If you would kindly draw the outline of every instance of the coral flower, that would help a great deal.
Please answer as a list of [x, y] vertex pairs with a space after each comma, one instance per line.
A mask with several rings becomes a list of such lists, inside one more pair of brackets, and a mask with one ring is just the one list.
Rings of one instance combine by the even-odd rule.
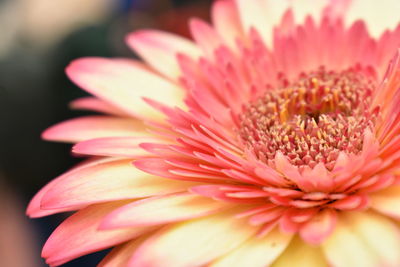
[[47, 184], [34, 198], [27, 209], [32, 218], [68, 211], [77, 211], [56, 229], [45, 244], [42, 255], [50, 265], [57, 266], [85, 254], [115, 246], [99, 265], [144, 267], [231, 266], [331, 266], [400, 267], [400, 56], [397, 49], [400, 44], [399, 1], [346, 0], [326, 1], [219, 0], [212, 5], [212, 25], [197, 19], [189, 21], [193, 41], [171, 34], [154, 30], [137, 31], [127, 36], [127, 43], [145, 62], [128, 59], [82, 58], [71, 63], [66, 71], [71, 80], [94, 96], [73, 101], [72, 108], [93, 110], [104, 114], [73, 119], [52, 127], [43, 133], [44, 139], [75, 143], [73, 153], [93, 157]]

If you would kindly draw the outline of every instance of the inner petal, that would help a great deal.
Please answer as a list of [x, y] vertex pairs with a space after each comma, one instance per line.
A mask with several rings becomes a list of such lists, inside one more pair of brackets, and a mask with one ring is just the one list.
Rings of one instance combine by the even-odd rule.
[[266, 91], [254, 101], [245, 106], [243, 113], [240, 117], [240, 125], [238, 133], [244, 144], [262, 161], [272, 165], [276, 154], [279, 151], [285, 155], [291, 163], [300, 167], [308, 166], [312, 168], [322, 162], [328, 170], [332, 169], [338, 156], [341, 151], [351, 154], [357, 154], [361, 151], [363, 143], [363, 134], [366, 128], [373, 129], [377, 111], [370, 110], [372, 94], [376, 86], [376, 81], [372, 72], [367, 72], [358, 67], [351, 68], [340, 72], [326, 70], [323, 66], [317, 70], [307, 73], [301, 73], [296, 81], [288, 81], [282, 74], [280, 78], [280, 85], [276, 88], [267, 87]]

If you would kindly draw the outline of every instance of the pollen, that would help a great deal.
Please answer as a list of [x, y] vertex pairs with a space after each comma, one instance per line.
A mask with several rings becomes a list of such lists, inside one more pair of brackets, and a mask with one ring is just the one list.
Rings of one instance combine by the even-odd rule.
[[375, 80], [372, 74], [367, 74], [355, 67], [341, 72], [327, 71], [323, 66], [317, 70], [307, 73], [301, 73], [295, 82], [290, 82], [284, 77], [280, 76], [280, 85], [276, 88], [266, 89], [265, 93], [244, 107], [240, 120], [239, 135], [244, 144], [262, 161], [272, 165], [276, 154], [279, 151], [285, 155], [291, 163], [300, 167], [308, 166], [312, 168], [320, 162], [324, 163], [327, 168], [331, 171], [341, 150], [350, 154], [357, 154], [361, 151], [363, 144], [363, 134], [366, 128], [373, 129], [378, 111], [369, 111], [372, 93], [376, 86]]

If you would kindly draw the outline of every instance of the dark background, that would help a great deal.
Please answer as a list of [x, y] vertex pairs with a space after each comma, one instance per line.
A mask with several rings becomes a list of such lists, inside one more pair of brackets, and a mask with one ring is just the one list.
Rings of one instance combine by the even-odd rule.
[[[72, 100], [85, 95], [85, 92], [73, 85], [65, 76], [64, 69], [71, 60], [84, 56], [125, 57], [135, 57], [123, 42], [125, 34], [139, 28], [159, 28], [189, 36], [186, 24], [187, 19], [194, 16], [208, 19], [208, 12], [210, 1], [202, 0], [197, 1], [139, 0], [134, 1], [116, 0], [117, 4], [107, 16], [92, 25], [76, 28], [57, 42], [44, 48], [39, 48], [22, 36], [17, 38], [14, 45], [0, 59], [0, 146], [0, 175], [7, 189], [18, 202], [15, 207], [20, 208], [19, 213], [23, 214], [26, 206], [32, 196], [49, 181], [59, 175], [79, 161], [70, 154], [71, 145], [45, 142], [40, 139], [41, 132], [48, 127], [69, 118], [80, 116], [85, 113], [68, 110], [68, 103]], [[40, 257], [40, 248], [52, 231], [63, 219], [65, 215], [56, 215], [44, 218], [26, 221], [27, 226], [37, 240], [33, 241], [33, 255]], [[64, 266], [94, 266], [104, 255], [104, 251], [72, 261]], [[46, 266], [43, 261], [38, 259], [38, 266]]]

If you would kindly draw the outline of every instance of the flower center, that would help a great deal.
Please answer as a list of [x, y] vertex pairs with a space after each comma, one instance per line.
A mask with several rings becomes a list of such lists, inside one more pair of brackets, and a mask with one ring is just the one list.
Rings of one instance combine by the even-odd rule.
[[340, 151], [356, 154], [362, 150], [364, 130], [368, 127], [373, 128], [375, 115], [369, 111], [372, 93], [376, 85], [372, 75], [368, 75], [355, 68], [349, 69], [341, 72], [327, 71], [322, 67], [316, 71], [300, 74], [297, 80], [291, 83], [283, 77], [280, 78], [280, 85], [276, 89], [270, 88], [261, 96], [251, 103], [245, 106], [240, 125], [239, 134], [242, 140], [254, 153], [262, 161], [272, 165], [277, 152], [281, 151], [289, 160], [293, 164], [301, 167], [308, 166], [312, 168], [321, 162], [331, 171]]

